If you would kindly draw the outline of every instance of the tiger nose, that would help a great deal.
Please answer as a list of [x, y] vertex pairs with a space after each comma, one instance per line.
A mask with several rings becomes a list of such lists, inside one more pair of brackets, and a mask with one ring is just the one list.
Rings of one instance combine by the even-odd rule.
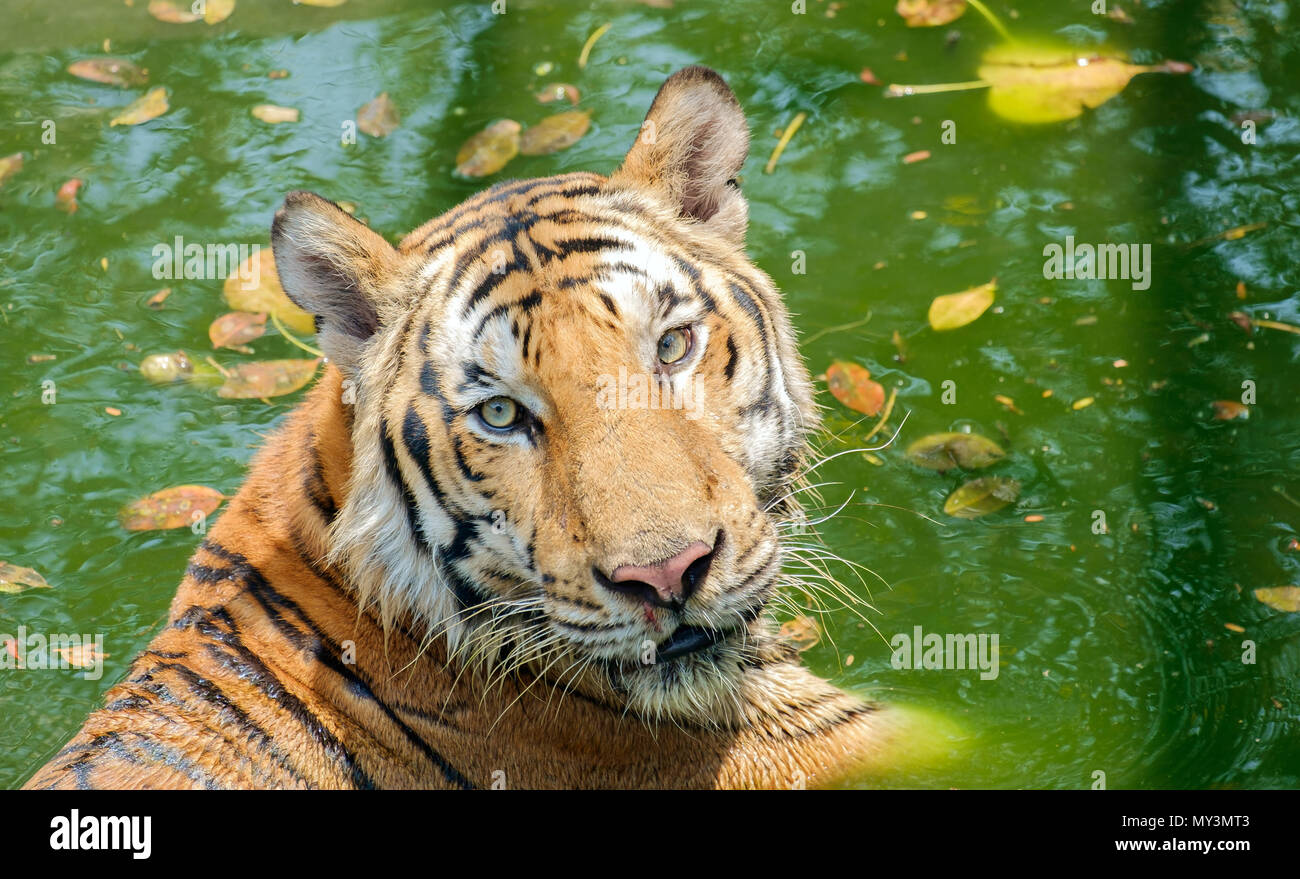
[[713, 548], [701, 541], [695, 541], [667, 560], [651, 565], [625, 565], [614, 568], [606, 584], [615, 591], [632, 595], [662, 607], [679, 607], [696, 592], [707, 573], [713, 556]]

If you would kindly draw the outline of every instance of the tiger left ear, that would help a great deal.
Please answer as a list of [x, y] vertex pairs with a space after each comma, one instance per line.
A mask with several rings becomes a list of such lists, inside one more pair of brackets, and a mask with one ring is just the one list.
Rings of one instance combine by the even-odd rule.
[[400, 261], [396, 249], [375, 232], [330, 201], [307, 191], [289, 192], [272, 225], [271, 238], [275, 265], [283, 288], [293, 302], [316, 318], [318, 344], [332, 362], [348, 373], [355, 371], [364, 345], [382, 325], [394, 274]]
[[747, 220], [747, 205], [735, 181], [748, 154], [749, 134], [745, 118], [735, 95], [720, 76], [709, 68], [694, 65], [674, 73], [661, 87], [647, 115], [637, 139], [618, 170], [609, 178], [612, 186], [631, 186], [652, 192], [679, 216], [694, 222], [738, 244], [743, 243]]

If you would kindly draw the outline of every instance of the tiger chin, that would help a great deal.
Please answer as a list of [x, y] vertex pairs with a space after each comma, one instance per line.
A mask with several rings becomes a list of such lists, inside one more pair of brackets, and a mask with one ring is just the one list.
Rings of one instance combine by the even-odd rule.
[[[291, 192], [273, 220], [272, 242], [278, 275], [289, 297], [314, 316], [327, 365], [316, 386], [256, 456], [247, 480], [191, 559], [165, 626], [71, 742], [29, 780], [27, 787], [359, 788], [364, 787], [795, 787], [830, 784], [893, 764], [904, 736], [900, 710], [862, 701], [807, 672], [764, 613], [782, 589], [782, 526], [796, 515], [808, 437], [818, 422], [810, 381], [779, 291], [743, 254], [748, 208], [736, 180], [748, 151], [748, 127], [734, 94], [714, 71], [691, 66], [664, 82], [626, 159], [609, 177], [582, 173], [498, 184], [410, 233], [396, 248], [327, 199]], [[606, 394], [612, 378], [635, 387]]]

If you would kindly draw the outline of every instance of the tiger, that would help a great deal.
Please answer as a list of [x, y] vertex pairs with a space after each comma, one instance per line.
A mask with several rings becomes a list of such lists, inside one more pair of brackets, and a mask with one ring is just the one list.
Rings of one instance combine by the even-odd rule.
[[273, 260], [286, 295], [314, 318], [325, 365], [315, 385], [255, 455], [246, 480], [193, 554], [163, 626], [71, 741], [29, 779], [27, 788], [781, 788], [834, 785], [890, 768], [910, 733], [906, 711], [840, 690], [808, 670], [769, 612], [784, 588], [788, 526], [797, 521], [819, 410], [788, 312], [774, 283], [744, 253], [749, 211], [737, 180], [749, 151], [749, 129], [737, 98], [717, 72], [693, 65], [665, 79], [621, 165], [612, 174], [577, 173], [498, 183], [412, 231], [396, 246], [331, 201], [304, 191], [289, 192], [270, 227]]

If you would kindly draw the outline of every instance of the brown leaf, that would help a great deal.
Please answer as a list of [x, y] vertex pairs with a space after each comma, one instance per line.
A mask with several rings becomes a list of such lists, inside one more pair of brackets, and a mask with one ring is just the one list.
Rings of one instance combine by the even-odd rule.
[[252, 108], [251, 113], [255, 118], [268, 124], [295, 123], [300, 120], [300, 113], [299, 109], [269, 104], [259, 104]]
[[[238, 270], [227, 277], [223, 286], [223, 296], [227, 304], [232, 310], [256, 313], [265, 312], [275, 314], [292, 330], [306, 334], [315, 333], [314, 318], [291, 301], [280, 284], [271, 247], [262, 247], [252, 254]], [[258, 281], [253, 287], [246, 289], [243, 278], [252, 276]]]
[[400, 120], [394, 105], [386, 92], [385, 92], [363, 106], [357, 113], [357, 124], [359, 129], [366, 134], [377, 138], [387, 136], [399, 127]]
[[51, 588], [49, 583], [37, 572], [31, 568], [19, 566], [8, 562], [0, 562], [0, 593], [18, 593], [30, 588]]
[[821, 631], [815, 620], [806, 616], [799, 616], [782, 624], [779, 630], [779, 637], [790, 642], [801, 652], [811, 648], [821, 641]]
[[1250, 411], [1248, 406], [1237, 401], [1227, 400], [1219, 400], [1212, 403], [1215, 420], [1224, 421], [1249, 418]]
[[535, 96], [537, 101], [543, 104], [547, 104], [562, 100], [568, 100], [571, 105], [576, 105], [580, 99], [580, 94], [576, 86], [566, 83], [549, 83], [540, 90]]
[[966, 11], [966, 0], [897, 0], [896, 11], [906, 22], [909, 27], [923, 27], [943, 25], [955, 20]]
[[307, 360], [275, 360], [237, 364], [228, 370], [225, 382], [218, 390], [219, 397], [230, 399], [256, 399], [273, 397], [295, 392], [310, 382], [320, 362], [318, 358]]
[[980, 469], [991, 465], [1005, 457], [1005, 452], [997, 443], [979, 434], [955, 433], [935, 433], [920, 438], [909, 445], [905, 454], [909, 461], [921, 467], [942, 471], [958, 467], [966, 469]]
[[588, 131], [590, 124], [590, 116], [588, 112], [575, 110], [552, 115], [524, 131], [520, 140], [519, 153], [526, 155], [545, 155], [554, 153], [572, 146]]
[[972, 322], [982, 315], [994, 302], [996, 287], [996, 278], [988, 283], [959, 293], [943, 295], [935, 298], [929, 308], [928, 319], [932, 328], [938, 331], [944, 331], [959, 328]]
[[256, 313], [242, 312], [230, 312], [216, 319], [209, 327], [209, 336], [214, 348], [235, 348], [260, 337], [265, 333], [267, 314], [263, 312]]
[[96, 667], [99, 662], [110, 656], [110, 654], [99, 652], [93, 643], [83, 643], [57, 647], [55, 651], [69, 667], [80, 669]]
[[143, 85], [147, 80], [147, 71], [138, 67], [132, 62], [126, 59], [111, 57], [99, 57], [73, 62], [67, 69], [69, 73], [84, 80], [123, 87]]
[[944, 504], [944, 513], [959, 518], [975, 518], [1001, 509], [1014, 502], [1019, 497], [1020, 485], [1016, 480], [1001, 477], [983, 477], [965, 483], [950, 495]]
[[122, 508], [118, 515], [119, 524], [127, 531], [160, 530], [189, 527], [196, 521], [194, 514], [196, 510], [206, 516], [214, 512], [224, 499], [224, 495], [214, 489], [199, 485], [182, 485], [161, 490], [131, 503]]
[[907, 165], [927, 160], [932, 156], [930, 150], [919, 150], [905, 155], [902, 160], [903, 164]]
[[163, 308], [164, 302], [170, 295], [172, 291], [171, 288], [163, 288], [155, 293], [146, 303], [148, 307], [155, 310], [159, 310]]
[[136, 125], [156, 118], [167, 112], [169, 108], [166, 89], [162, 87], [156, 87], [129, 105], [118, 115], [111, 120], [110, 127], [120, 125]]
[[157, 20], [168, 23], [193, 23], [202, 19], [204, 15], [195, 13], [190, 8], [182, 8], [176, 3], [171, 0], [151, 0], [148, 6], [148, 13]]
[[1275, 587], [1254, 589], [1254, 595], [1259, 601], [1277, 610], [1291, 613], [1300, 612], [1300, 587], [1292, 586]]
[[878, 413], [884, 404], [885, 394], [883, 387], [877, 382], [870, 380], [870, 371], [854, 362], [835, 361], [826, 371], [826, 378], [829, 390], [833, 397], [849, 408], [870, 416]]
[[496, 172], [518, 153], [521, 127], [517, 121], [504, 119], [493, 123], [471, 137], [463, 144], [456, 156], [456, 173], [468, 177], [482, 177]]

